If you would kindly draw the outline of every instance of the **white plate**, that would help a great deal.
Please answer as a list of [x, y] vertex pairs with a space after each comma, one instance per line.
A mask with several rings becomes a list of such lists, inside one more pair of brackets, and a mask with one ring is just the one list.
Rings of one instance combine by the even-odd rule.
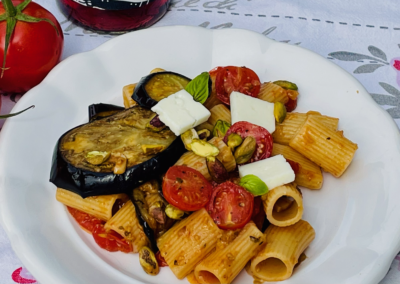
[[[0, 136], [0, 216], [17, 255], [32, 274], [42, 283], [180, 283], [168, 268], [163, 268], [157, 277], [148, 276], [140, 268], [136, 254], [110, 253], [98, 248], [89, 235], [83, 232], [71, 219], [62, 205], [55, 200], [55, 186], [48, 182], [53, 148], [59, 136], [67, 130], [87, 120], [87, 105], [101, 102], [122, 104], [121, 90], [124, 85], [135, 82], [157, 66], [193, 77], [216, 66], [233, 65], [250, 67], [265, 81], [282, 79], [297, 82], [301, 93], [297, 111], [317, 110], [324, 114], [341, 118], [339, 128], [344, 130], [345, 136], [360, 145], [354, 160], [345, 174], [339, 180], [326, 173], [323, 189], [318, 191], [304, 190], [304, 217], [315, 229], [317, 237], [306, 252], [308, 258], [295, 271], [292, 277], [285, 283], [352, 283], [377, 283], [383, 278], [400, 246], [399, 206], [400, 194], [400, 145], [399, 132], [392, 119], [370, 97], [364, 88], [350, 75], [332, 63], [316, 54], [296, 46], [274, 42], [259, 34], [243, 30], [208, 30], [200, 28], [178, 26], [143, 30], [117, 37], [93, 51], [73, 56], [60, 63], [39, 86], [33, 89], [19, 101], [14, 112], [34, 104], [36, 108], [6, 122]], [[243, 271], [233, 283], [253, 283], [252, 279]]]

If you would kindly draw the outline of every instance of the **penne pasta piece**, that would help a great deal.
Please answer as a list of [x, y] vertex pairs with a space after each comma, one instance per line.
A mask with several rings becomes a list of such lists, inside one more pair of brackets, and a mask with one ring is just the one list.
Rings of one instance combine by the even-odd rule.
[[233, 171], [236, 167], [236, 161], [234, 157], [230, 148], [224, 143], [223, 138], [222, 138], [215, 137], [208, 141], [208, 142], [216, 146], [220, 151], [220, 152], [217, 157], [220, 162], [224, 165], [225, 169], [229, 172]]
[[278, 102], [285, 104], [289, 101], [289, 97], [286, 90], [280, 86], [275, 84], [271, 82], [266, 82], [261, 84], [260, 93], [259, 91], [258, 97], [259, 99], [273, 103]]
[[126, 194], [118, 194], [98, 196], [83, 198], [79, 195], [68, 190], [57, 188], [56, 195], [56, 199], [60, 202], [68, 206], [84, 212], [96, 217], [104, 221], [108, 221], [112, 216], [113, 207], [115, 203], [118, 199], [124, 201], [130, 200]]
[[273, 224], [277, 226], [284, 227], [292, 225], [299, 221], [302, 217], [303, 211], [303, 201], [301, 193], [292, 182], [289, 184], [283, 185], [275, 188], [271, 190], [266, 194], [262, 196], [263, 205], [267, 218], [271, 224]]
[[229, 109], [223, 104], [218, 104], [210, 109], [211, 116], [210, 117], [208, 120], [209, 123], [214, 126], [218, 120], [222, 120], [231, 124], [231, 113]]
[[206, 158], [197, 155], [192, 152], [185, 152], [181, 157], [175, 164], [176, 165], [183, 165], [194, 169], [200, 172], [206, 179], [210, 181], [211, 177], [208, 170], [206, 162]]
[[301, 254], [309, 245], [315, 237], [315, 231], [309, 223], [303, 220], [301, 220], [294, 225], [287, 227], [279, 227], [272, 225], [268, 227], [265, 233], [266, 239], [266, 245], [251, 261], [250, 271], [252, 275], [259, 279], [266, 281], [281, 281], [287, 279], [292, 275], [294, 266], [296, 265]]
[[141, 226], [137, 218], [135, 207], [130, 199], [129, 201], [124, 204], [124, 205], [111, 219], [107, 221], [104, 227], [107, 230], [113, 230], [115, 231], [131, 243], [133, 248], [133, 252], [136, 253], [144, 246], [149, 246], [150, 243]]
[[285, 159], [293, 161], [299, 164], [299, 169], [296, 175], [295, 182], [297, 185], [305, 187], [311, 189], [321, 189], [323, 182], [323, 177], [322, 172], [320, 167], [296, 151], [289, 146], [273, 143], [272, 157], [280, 154], [284, 156]]
[[156, 241], [161, 254], [177, 278], [182, 279], [195, 269], [197, 264], [211, 251], [215, 248], [220, 230], [204, 208], [203, 208], [193, 213], [185, 219], [177, 223]]
[[288, 113], [285, 119], [282, 124], [277, 124], [275, 131], [272, 135], [275, 143], [285, 145], [289, 145], [289, 142], [294, 136], [307, 119], [308, 115], [321, 121], [329, 127], [330, 129], [335, 130], [337, 129], [339, 119], [331, 117], [321, 115], [319, 112], [311, 111], [307, 113]]
[[232, 282], [245, 266], [248, 261], [258, 253], [265, 243], [265, 236], [256, 226], [252, 221], [245, 225], [245, 226], [234, 240], [224, 248], [216, 250], [200, 262], [196, 267], [194, 272], [197, 280], [201, 283], [221, 283], [228, 284]]
[[221, 104], [223, 104], [218, 98], [216, 95], [215, 86], [214, 82], [213, 84], [213, 90], [209, 97], [204, 104], [205, 107], [209, 110], [210, 110], [215, 106]]
[[132, 95], [135, 88], [137, 84], [130, 84], [123, 87], [123, 100], [124, 106], [127, 110], [128, 109], [138, 104], [132, 99]]
[[336, 177], [340, 177], [350, 164], [358, 147], [359, 146], [343, 136], [343, 132], [330, 129], [321, 121], [312, 116], [310, 116], [289, 143], [291, 147], [318, 165], [322, 167], [322, 169], [330, 173]]

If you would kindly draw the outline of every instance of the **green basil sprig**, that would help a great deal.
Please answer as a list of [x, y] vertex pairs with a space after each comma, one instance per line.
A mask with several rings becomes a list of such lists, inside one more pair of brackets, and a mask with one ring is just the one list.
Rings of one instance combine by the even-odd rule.
[[209, 97], [210, 87], [209, 88], [210, 77], [208, 72], [203, 72], [188, 83], [185, 89], [188, 92], [193, 96], [194, 100], [203, 104], [207, 99]]
[[268, 193], [269, 190], [266, 184], [259, 177], [250, 174], [245, 176], [240, 179], [239, 185], [243, 187], [255, 196], [263, 195], [267, 193]]

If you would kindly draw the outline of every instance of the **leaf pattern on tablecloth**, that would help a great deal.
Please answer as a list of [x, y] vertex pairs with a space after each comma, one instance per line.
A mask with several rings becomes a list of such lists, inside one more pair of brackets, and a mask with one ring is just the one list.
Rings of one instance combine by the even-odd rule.
[[400, 118], [400, 91], [393, 86], [387, 83], [381, 82], [378, 84], [390, 95], [382, 94], [378, 94], [372, 93], [370, 94], [375, 101], [380, 105], [395, 106], [386, 110], [394, 119], [399, 118]]

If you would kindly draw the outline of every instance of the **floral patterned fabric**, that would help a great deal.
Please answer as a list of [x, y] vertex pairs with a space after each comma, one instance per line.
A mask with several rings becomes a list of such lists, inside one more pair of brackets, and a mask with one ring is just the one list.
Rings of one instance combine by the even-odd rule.
[[[316, 52], [346, 70], [362, 83], [375, 101], [390, 114], [400, 128], [400, 23], [398, 19], [398, 0], [385, 0], [381, 1], [367, 0], [350, 1], [342, 0], [321, 1], [317, 0], [304, 0], [300, 1], [284, 0], [277, 1], [269, 0], [173, 0], [168, 13], [153, 27], [172, 25], [187, 25], [198, 26], [210, 29], [239, 28], [255, 31], [272, 39], [290, 44], [298, 45]], [[35, 0], [53, 13], [59, 21], [64, 32], [65, 42], [64, 58], [76, 53], [90, 50], [118, 35], [110, 33], [97, 33], [84, 29], [67, 19], [59, 10], [55, 0]], [[0, 228], [0, 283], [37, 283], [14, 254], [4, 230]], [[386, 276], [379, 284], [389, 284], [400, 283], [400, 254], [394, 260]], [[1, 114], [9, 113], [20, 96], [10, 95], [2, 95]]]

